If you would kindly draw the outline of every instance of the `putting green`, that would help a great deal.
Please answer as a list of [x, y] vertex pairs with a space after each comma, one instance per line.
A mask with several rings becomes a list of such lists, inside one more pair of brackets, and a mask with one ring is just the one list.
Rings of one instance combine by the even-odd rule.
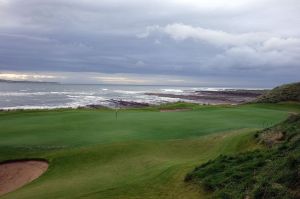
[[272, 105], [263, 104], [259, 105], [248, 105], [229, 107], [215, 106], [193, 106], [193, 110], [181, 112], [161, 112], [154, 110], [124, 110], [120, 112], [116, 121], [114, 110], [66, 110], [0, 112], [0, 160], [32, 158], [43, 158], [48, 160], [50, 164], [47, 172], [40, 178], [20, 189], [0, 198], [44, 199], [63, 198], [183, 198], [202, 198], [206, 197], [197, 188], [184, 184], [183, 179], [187, 172], [191, 170], [197, 165], [219, 155], [239, 152], [257, 147], [251, 138], [256, 130], [270, 126], [286, 118], [289, 112], [300, 112], [300, 105], [294, 104]]

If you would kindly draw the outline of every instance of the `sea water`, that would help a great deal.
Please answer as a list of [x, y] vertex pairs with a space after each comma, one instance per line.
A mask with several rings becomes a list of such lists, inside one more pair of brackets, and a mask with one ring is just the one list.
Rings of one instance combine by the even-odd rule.
[[149, 86], [127, 85], [91, 85], [69, 84], [39, 83], [0, 83], [0, 109], [41, 109], [64, 108], [70, 107], [75, 108], [90, 105], [101, 105], [109, 107], [114, 106], [110, 100], [119, 100], [139, 102], [142, 103], [157, 104], [169, 102], [184, 101], [192, 101], [190, 100], [186, 100], [174, 98], [160, 97], [153, 95], [147, 95], [144, 93], [164, 93], [185, 95], [196, 91], [207, 90], [216, 91], [221, 90], [225, 90], [228, 88], [214, 88], [174, 86]]

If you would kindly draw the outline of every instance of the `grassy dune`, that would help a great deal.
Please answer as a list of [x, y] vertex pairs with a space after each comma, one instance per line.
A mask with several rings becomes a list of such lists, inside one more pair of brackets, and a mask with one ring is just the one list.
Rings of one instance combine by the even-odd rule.
[[300, 177], [299, 173], [300, 165], [300, 115], [293, 114], [286, 120], [272, 127], [257, 132], [255, 135], [257, 141], [263, 144], [262, 146], [267, 146], [257, 150], [247, 152], [232, 156], [220, 156], [216, 159], [208, 162], [197, 167], [190, 173], [186, 176], [185, 181], [197, 184], [212, 194], [213, 198], [255, 198], [290, 199], [295, 199], [300, 197]]
[[141, 198], [205, 198], [205, 194], [193, 185], [187, 185], [183, 180], [187, 172], [191, 171], [195, 166], [215, 158], [221, 154], [231, 154], [252, 149], [258, 147], [251, 138], [257, 129], [265, 128], [285, 119], [290, 112], [300, 112], [300, 106], [292, 104], [270, 105], [266, 104], [237, 106], [233, 107], [185, 105], [179, 105], [192, 108], [192, 111], [178, 112], [159, 112], [156, 108], [144, 110], [124, 110], [119, 112], [118, 120], [116, 120], [114, 111], [106, 110], [68, 110], [0, 112], [0, 162], [8, 159], [41, 158], [47, 159], [50, 163], [50, 168], [43, 176], [32, 183], [16, 191], [1, 197], [5, 199], [28, 198], [32, 199], [37, 198]]
[[289, 101], [300, 102], [300, 82], [296, 82], [296, 83], [287, 84], [279, 86], [275, 88], [263, 95], [259, 97], [256, 101], [256, 102], [261, 103], [276, 103], [280, 102]]

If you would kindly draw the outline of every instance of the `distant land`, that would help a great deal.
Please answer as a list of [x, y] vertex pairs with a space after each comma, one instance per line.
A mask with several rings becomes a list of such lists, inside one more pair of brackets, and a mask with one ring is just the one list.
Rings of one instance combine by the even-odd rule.
[[54, 82], [42, 81], [32, 81], [18, 80], [10, 80], [0, 79], [0, 84], [1, 82], [8, 83], [44, 83], [55, 84], [59, 84], [58, 82]]

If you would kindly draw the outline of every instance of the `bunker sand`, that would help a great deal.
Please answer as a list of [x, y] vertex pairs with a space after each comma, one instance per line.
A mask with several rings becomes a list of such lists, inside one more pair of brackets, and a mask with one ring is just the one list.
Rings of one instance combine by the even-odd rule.
[[48, 163], [45, 161], [29, 160], [27, 161], [16, 161], [4, 163], [0, 164], [0, 196], [13, 191], [31, 182], [41, 176], [48, 168]]

